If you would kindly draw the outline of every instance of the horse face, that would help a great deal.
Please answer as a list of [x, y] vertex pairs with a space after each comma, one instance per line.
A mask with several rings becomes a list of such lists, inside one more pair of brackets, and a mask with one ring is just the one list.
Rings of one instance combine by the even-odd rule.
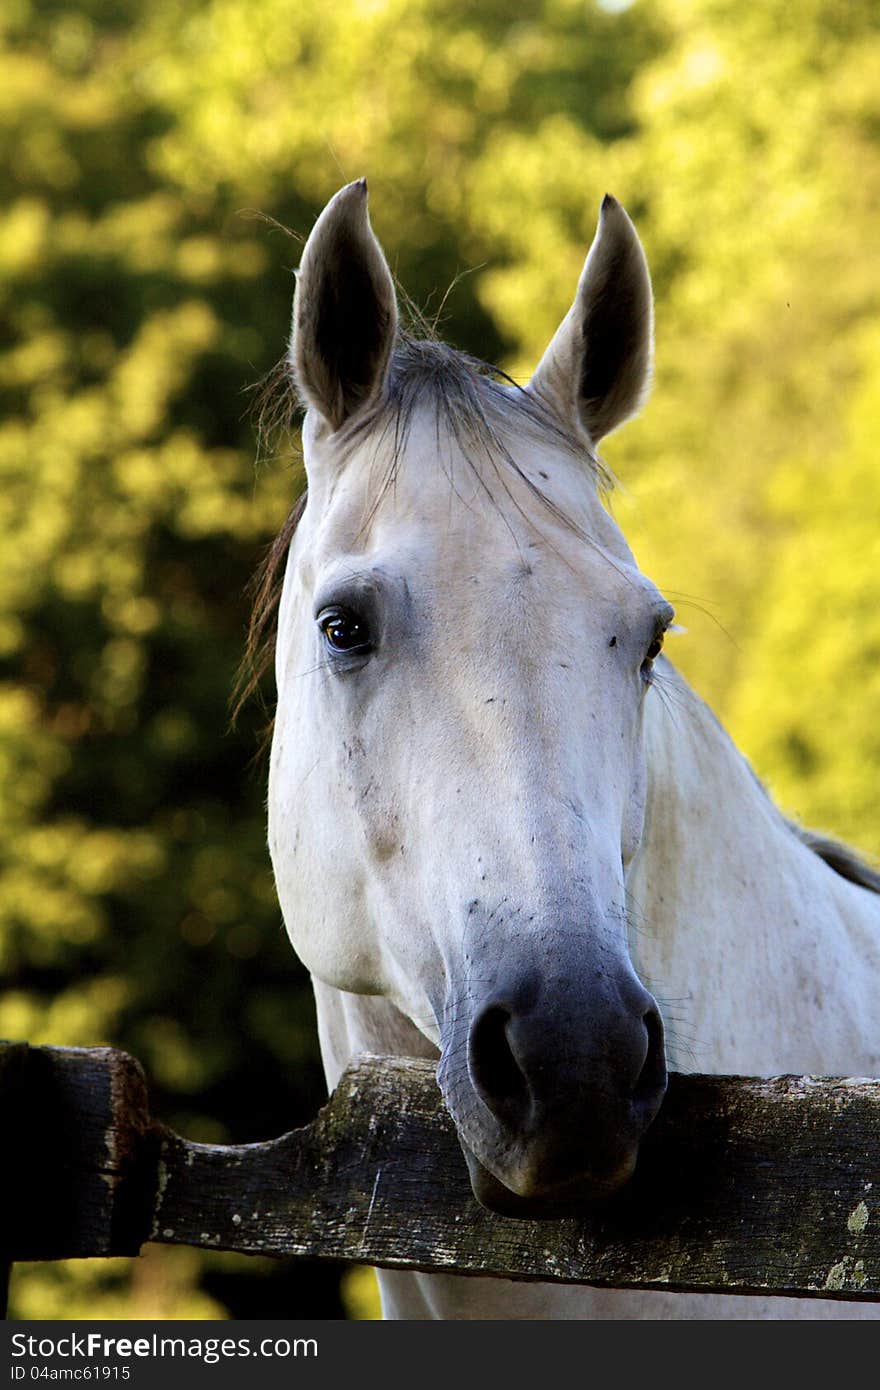
[[[525, 393], [477, 379], [470, 364], [435, 344], [394, 346], [395, 308], [388, 270], [366, 220], [365, 189], [352, 184], [326, 208], [305, 248], [291, 355], [308, 410], [304, 434], [310, 497], [289, 553], [276, 650], [278, 704], [270, 776], [270, 846], [286, 926], [298, 954], [317, 977], [343, 990], [386, 996], [441, 1050], [438, 1077], [481, 1201], [512, 1213], [549, 1209], [615, 1190], [632, 1172], [640, 1137], [660, 1106], [666, 1080], [662, 1026], [656, 1004], [635, 975], [627, 950], [625, 872], [641, 836], [645, 791], [641, 712], [670, 609], [637, 566], [597, 496], [591, 444], [635, 406], [650, 356], [650, 298], [641, 250], [623, 210], [608, 204], [574, 304]], [[617, 291], [626, 325], [607, 301]]]

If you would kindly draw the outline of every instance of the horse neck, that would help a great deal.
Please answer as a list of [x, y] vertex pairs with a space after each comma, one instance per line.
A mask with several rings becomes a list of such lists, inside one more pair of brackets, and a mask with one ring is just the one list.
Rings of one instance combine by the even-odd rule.
[[435, 1061], [439, 1059], [439, 1052], [391, 1002], [381, 997], [357, 995], [341, 991], [312, 976], [321, 1053], [329, 1091], [333, 1089], [351, 1057], [361, 1054], [428, 1058]]
[[768, 1074], [786, 1071], [821, 1074], [877, 1074], [880, 1064], [880, 898], [841, 879], [797, 838], [715, 717], [665, 662], [645, 712], [649, 787], [643, 843], [628, 876], [633, 958], [646, 985], [655, 993], [667, 1023], [671, 1065], [679, 1070]]

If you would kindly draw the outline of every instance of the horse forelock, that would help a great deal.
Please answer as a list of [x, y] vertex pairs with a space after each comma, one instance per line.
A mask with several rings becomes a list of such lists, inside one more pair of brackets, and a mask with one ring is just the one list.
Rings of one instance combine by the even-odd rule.
[[435, 338], [399, 333], [385, 389], [372, 409], [361, 413], [339, 431], [339, 447], [343, 451], [360, 442], [367, 435], [377, 430], [382, 437], [398, 441], [400, 453], [417, 411], [432, 410], [438, 428], [446, 430], [463, 450], [506, 456], [509, 450], [504, 437], [523, 428], [571, 453], [595, 473], [601, 485], [610, 486], [610, 480], [596, 457], [586, 446], [584, 438], [576, 435], [542, 400], [497, 367], [450, 346]]

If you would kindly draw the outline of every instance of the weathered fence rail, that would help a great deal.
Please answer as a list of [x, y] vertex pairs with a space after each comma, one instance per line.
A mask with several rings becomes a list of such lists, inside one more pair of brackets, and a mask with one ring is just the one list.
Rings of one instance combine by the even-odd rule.
[[428, 1062], [362, 1058], [346, 1072], [330, 1100], [311, 1124], [265, 1143], [226, 1147], [191, 1143], [151, 1120], [143, 1073], [132, 1057], [109, 1049], [31, 1048], [22, 1044], [0, 1044], [1, 1168], [0, 1257], [9, 1261], [136, 1254], [146, 1241], [179, 1243], [252, 1254], [321, 1257], [393, 1267], [642, 1288], [880, 1299], [880, 1080], [783, 1077], [772, 1079], [673, 1075], [663, 1109], [645, 1141], [636, 1177], [624, 1195], [576, 1220], [521, 1221], [493, 1215], [474, 1202], [461, 1153]]

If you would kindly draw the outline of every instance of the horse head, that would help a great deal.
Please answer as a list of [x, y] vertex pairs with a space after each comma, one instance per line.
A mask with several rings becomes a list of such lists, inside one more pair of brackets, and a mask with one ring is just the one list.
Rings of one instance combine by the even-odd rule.
[[297, 953], [316, 978], [343, 991], [384, 996], [439, 1049], [438, 1077], [480, 1201], [512, 1214], [548, 1211], [615, 1192], [633, 1172], [641, 1138], [659, 1109], [667, 1085], [663, 1028], [656, 1002], [637, 976], [628, 948], [626, 876], [642, 837], [646, 791], [643, 709], [672, 609], [637, 564], [602, 500], [597, 442], [637, 409], [648, 387], [652, 350], [652, 299], [648, 270], [636, 232], [621, 205], [607, 196], [574, 301], [526, 388], [517, 386], [446, 346], [401, 332], [393, 280], [368, 218], [365, 182], [343, 188], [325, 208], [308, 239], [297, 278], [290, 369], [306, 414], [302, 433], [309, 497], [291, 542], [279, 611], [276, 656], [278, 702], [270, 769], [270, 848], [285, 924]]

